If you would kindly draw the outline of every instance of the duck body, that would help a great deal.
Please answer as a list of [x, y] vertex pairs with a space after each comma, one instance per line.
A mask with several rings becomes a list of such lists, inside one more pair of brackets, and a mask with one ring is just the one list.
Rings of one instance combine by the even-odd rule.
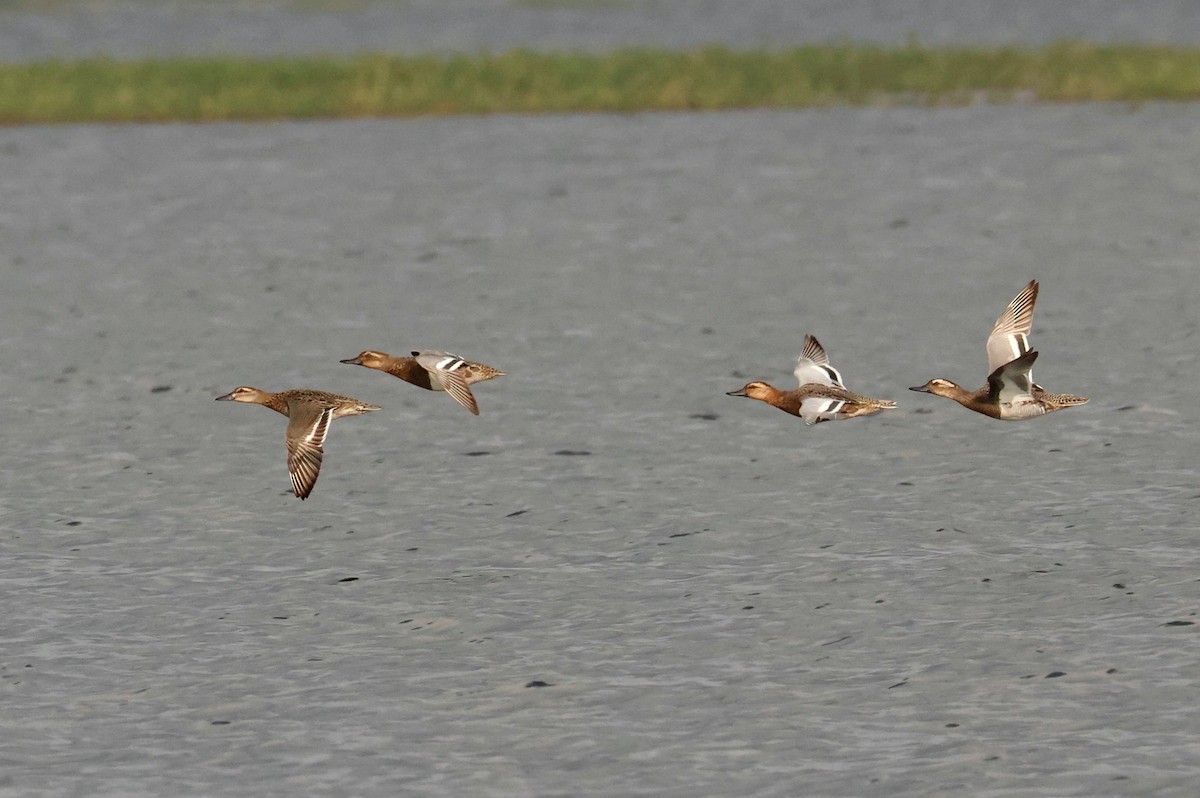
[[730, 391], [727, 395], [757, 399], [803, 419], [809, 425], [828, 421], [848, 419], [871, 415], [897, 406], [894, 401], [877, 399], [853, 392], [845, 388], [840, 372], [830, 364], [825, 351], [815, 337], [806, 334], [802, 353], [793, 372], [801, 386], [795, 389], [784, 391], [761, 381], [752, 381], [736, 391]]
[[729, 396], [742, 396], [759, 400], [790, 414], [801, 418], [810, 425], [827, 421], [848, 419], [865, 416], [896, 407], [895, 401], [876, 399], [835, 387], [809, 383], [794, 389], [785, 391], [760, 381], [752, 381], [739, 390], [728, 392]]
[[302, 500], [307, 498], [315, 485], [323, 459], [325, 441], [330, 423], [336, 418], [367, 413], [382, 408], [342, 395], [307, 389], [297, 389], [278, 392], [271, 392], [249, 386], [242, 386], [227, 394], [216, 397], [216, 401], [233, 401], [263, 405], [289, 418], [285, 438], [288, 454], [288, 467], [294, 494]]
[[990, 372], [986, 386], [972, 392], [949, 380], [936, 378], [909, 390], [928, 393], [952, 399], [970, 410], [998, 420], [1023, 420], [1037, 417], [1069, 407], [1087, 403], [1087, 397], [1050, 393], [1032, 380], [1032, 367], [1039, 353], [1029, 349], [1029, 334], [1039, 288], [1037, 280], [1031, 280], [1011, 302], [996, 323], [986, 342]]
[[1037, 417], [1068, 407], [1086, 403], [1088, 398], [1064, 394], [1052, 394], [1034, 384], [1027, 399], [1007, 403], [996, 401], [992, 398], [992, 389], [989, 385], [974, 391], [969, 391], [948, 380], [938, 378], [923, 386], [915, 387], [909, 390], [929, 393], [950, 398], [969, 409], [998, 420], [1023, 420]]
[[381, 371], [428, 390], [446, 392], [473, 414], [479, 416], [479, 409], [469, 385], [506, 375], [503, 371], [481, 363], [466, 360], [456, 355], [439, 350], [414, 350], [408, 357], [398, 357], [381, 352], [366, 349], [356, 357], [339, 361]]

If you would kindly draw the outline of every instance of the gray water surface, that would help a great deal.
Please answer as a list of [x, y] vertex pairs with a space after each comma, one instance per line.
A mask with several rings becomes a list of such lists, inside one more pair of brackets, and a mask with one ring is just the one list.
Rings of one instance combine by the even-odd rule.
[[401, 53], [501, 51], [519, 47], [539, 49], [604, 50], [625, 46], [694, 47], [717, 42], [736, 47], [774, 47], [847, 39], [899, 45], [913, 38], [929, 44], [1038, 44], [1065, 39], [1099, 42], [1150, 42], [1193, 45], [1200, 40], [1200, 5], [1188, 0], [1057, 0], [886, 0], [460, 0], [90, 0], [70, 2], [55, 0], [0, 0], [0, 61], [16, 61], [96, 55], [129, 58], [180, 55], [273, 55], [350, 54], [376, 51]]
[[[0, 382], [8, 411], [0, 460], [0, 586], [4, 587], [0, 795], [846, 796], [1191, 795], [1200, 773], [1200, 712], [1196, 707], [1200, 481], [1196, 424], [1200, 106], [1001, 107], [255, 124], [0, 129]], [[1088, 405], [1029, 422], [1002, 424], [905, 388], [939, 375], [976, 387], [985, 378], [984, 338], [1010, 298], [1033, 276], [1043, 283], [1033, 336], [1043, 386], [1093, 397]], [[333, 425], [321, 479], [306, 503], [289, 496], [280, 416], [212, 398], [239, 385], [336, 390], [385, 407]], [[762, 404], [723, 395], [756, 376], [786, 387], [805, 332], [818, 335], [852, 388], [902, 403], [878, 417], [812, 427]], [[510, 372], [476, 388], [482, 416], [379, 373], [337, 363], [367, 347], [396, 352], [443, 347]]]

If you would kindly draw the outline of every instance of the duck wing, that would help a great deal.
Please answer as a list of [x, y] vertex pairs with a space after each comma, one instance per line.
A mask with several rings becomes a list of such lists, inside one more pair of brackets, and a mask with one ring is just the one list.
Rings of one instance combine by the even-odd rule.
[[330, 423], [333, 419], [335, 407], [292, 403], [286, 437], [288, 456], [288, 468], [294, 492], [298, 498], [305, 499], [309, 496], [317, 480], [323, 457], [323, 447]]
[[1031, 375], [1031, 368], [1038, 355], [1038, 351], [1030, 351], [994, 370], [988, 377], [989, 390], [991, 395], [998, 398], [999, 404], [1012, 406], [1036, 402], [1033, 394], [1034, 390]]
[[808, 396], [803, 399], [800, 404], [799, 414], [806, 424], [810, 425], [825, 421], [837, 420], [839, 411], [846, 405], [846, 400], [833, 397], [821, 396]]
[[428, 371], [432, 380], [436, 382], [460, 404], [474, 415], [479, 415], [479, 407], [467, 383], [469, 362], [453, 354], [436, 350], [427, 350], [415, 354], [418, 364]]
[[813, 384], [836, 387], [844, 389], [843, 379], [839, 371], [831, 365], [824, 349], [816, 338], [810, 335], [805, 336], [801, 357], [798, 358], [794, 373], [800, 385]]
[[1039, 287], [1037, 280], [1031, 280], [1021, 292], [1017, 294], [997, 321], [987, 340], [988, 366], [991, 373], [1002, 367], [1018, 359], [1030, 351], [1029, 338]]

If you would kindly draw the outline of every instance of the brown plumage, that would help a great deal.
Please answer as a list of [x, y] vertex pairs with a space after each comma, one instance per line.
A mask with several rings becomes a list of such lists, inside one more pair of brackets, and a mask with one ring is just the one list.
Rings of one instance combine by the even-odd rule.
[[739, 390], [728, 392], [729, 396], [742, 396], [762, 401], [792, 415], [803, 418], [809, 425], [833, 419], [816, 416], [809, 416], [801, 412], [805, 399], [823, 399], [844, 403], [835, 411], [838, 420], [871, 415], [885, 409], [896, 408], [896, 403], [889, 400], [879, 400], [836, 387], [810, 383], [796, 389], [783, 391], [761, 381], [752, 381]]
[[825, 350], [813, 335], [805, 335], [801, 354], [793, 371], [800, 387], [785, 392], [761, 381], [748, 382], [743, 388], [727, 394], [757, 399], [803, 419], [808, 425], [833, 420], [841, 420], [874, 414], [882, 410], [897, 407], [894, 401], [876, 399], [847, 390], [841, 374], [830, 362]]
[[381, 408], [346, 396], [308, 389], [296, 389], [274, 393], [248, 386], [242, 386], [227, 394], [215, 398], [219, 401], [231, 401], [260, 404], [288, 417], [289, 421], [285, 437], [288, 453], [288, 467], [294, 494], [302, 500], [309, 496], [318, 477], [323, 458], [323, 449], [329, 426], [333, 419], [344, 416], [359, 415]]
[[986, 344], [990, 371], [986, 386], [971, 392], [949, 380], [936, 378], [909, 390], [929, 393], [951, 399], [973, 411], [1000, 420], [1019, 420], [1037, 417], [1068, 407], [1086, 403], [1088, 398], [1066, 394], [1051, 394], [1033, 381], [1032, 366], [1039, 352], [1029, 350], [1029, 338], [1039, 287], [1037, 280], [1031, 280], [1013, 299], [995, 324]]
[[365, 350], [356, 357], [339, 361], [382, 371], [410, 383], [431, 391], [445, 391], [475, 416], [480, 414], [478, 406], [469, 385], [503, 376], [505, 372], [481, 363], [468, 361], [456, 355], [438, 350], [413, 351], [411, 357], [396, 357], [379, 351]]

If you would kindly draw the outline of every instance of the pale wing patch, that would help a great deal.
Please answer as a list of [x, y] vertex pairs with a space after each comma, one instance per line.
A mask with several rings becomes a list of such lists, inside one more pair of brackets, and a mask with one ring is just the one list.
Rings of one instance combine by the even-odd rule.
[[845, 404], [844, 400], [825, 397], [814, 396], [804, 398], [801, 403], [800, 410], [800, 417], [809, 425], [817, 423], [821, 421], [836, 420], [838, 413]]
[[1039, 287], [1037, 280], [1032, 280], [1009, 304], [1004, 313], [1000, 316], [988, 338], [986, 347], [988, 354], [989, 371], [994, 371], [1002, 366], [1019, 358], [1029, 351], [1029, 338]]
[[1013, 407], [1035, 402], [1030, 373], [1031, 367], [1038, 355], [1038, 351], [1032, 351], [1004, 365], [992, 372], [988, 379], [990, 390], [997, 396], [1001, 406]]
[[844, 388], [843, 379], [840, 373], [829, 362], [826, 352], [818, 341], [812, 335], [806, 335], [801, 355], [798, 359], [794, 373], [800, 385], [815, 384]]
[[478, 405], [468, 385], [471, 380], [473, 363], [453, 354], [436, 350], [427, 350], [417, 353], [416, 358], [418, 363], [431, 374], [431, 387], [446, 391], [458, 402], [474, 415], [479, 415]]

